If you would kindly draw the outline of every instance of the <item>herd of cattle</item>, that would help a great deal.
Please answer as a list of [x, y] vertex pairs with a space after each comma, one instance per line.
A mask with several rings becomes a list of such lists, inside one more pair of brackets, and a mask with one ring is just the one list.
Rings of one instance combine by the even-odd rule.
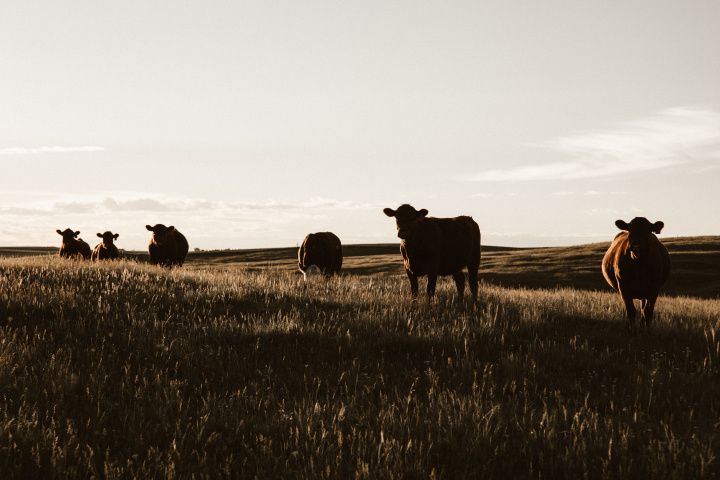
[[[187, 240], [184, 235], [177, 230], [173, 226], [167, 227], [161, 223], [154, 226], [146, 225], [146, 229], [152, 232], [152, 237], [148, 248], [150, 260], [152, 264], [170, 267], [175, 266], [182, 266], [188, 253], [189, 247]], [[97, 234], [102, 240], [92, 251], [87, 243], [79, 238], [80, 231], [74, 231], [69, 228], [63, 231], [58, 229], [57, 233], [62, 236], [62, 243], [59, 253], [60, 258], [79, 257], [95, 261], [104, 260], [111, 260], [120, 258], [120, 253], [113, 242], [120, 236], [109, 231]]]
[[[427, 276], [427, 294], [430, 299], [434, 296], [438, 276], [453, 275], [459, 299], [463, 298], [465, 287], [465, 276], [463, 269], [467, 268], [469, 285], [473, 300], [477, 299], [479, 270], [481, 251], [481, 236], [478, 224], [469, 216], [446, 218], [429, 217], [426, 209], [417, 210], [407, 203], [395, 209], [385, 208], [383, 213], [396, 219], [397, 235], [401, 240], [400, 248], [413, 297], [418, 295], [418, 277]], [[650, 223], [645, 217], [637, 217], [628, 223], [618, 219], [615, 224], [622, 231], [615, 237], [602, 262], [602, 272], [609, 285], [619, 292], [625, 305], [627, 325], [632, 328], [637, 313], [633, 300], [641, 299], [641, 318], [646, 326], [650, 325], [660, 287], [667, 281], [670, 271], [670, 258], [667, 250], [655, 235], [660, 233], [664, 226], [663, 222]], [[298, 267], [304, 276], [323, 275], [328, 278], [339, 272], [343, 261], [341, 240], [332, 232], [318, 232], [306, 235], [298, 253]], [[188, 252], [188, 243], [185, 237], [172, 226], [158, 225], [145, 227], [153, 233], [148, 249], [151, 263], [169, 267], [182, 265]], [[64, 238], [60, 252], [61, 257], [81, 256], [87, 259], [100, 260], [119, 258], [120, 254], [113, 242], [120, 236], [109, 231], [96, 234], [103, 240], [92, 251], [87, 243], [78, 238], [79, 232], [68, 229], [56, 232]]]

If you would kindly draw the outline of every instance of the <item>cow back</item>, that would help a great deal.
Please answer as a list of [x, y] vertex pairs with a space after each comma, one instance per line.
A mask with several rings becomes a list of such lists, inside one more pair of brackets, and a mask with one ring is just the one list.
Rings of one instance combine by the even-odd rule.
[[309, 266], [316, 265], [327, 274], [336, 273], [340, 271], [342, 264], [342, 246], [339, 238], [331, 232], [318, 232], [309, 234], [306, 236], [298, 252], [298, 266], [300, 270], [304, 272]]

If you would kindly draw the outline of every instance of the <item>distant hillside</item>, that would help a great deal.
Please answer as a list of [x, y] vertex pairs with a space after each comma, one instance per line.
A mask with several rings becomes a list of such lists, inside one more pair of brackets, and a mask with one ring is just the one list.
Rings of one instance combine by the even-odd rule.
[[[483, 246], [480, 274], [480, 279], [488, 283], [512, 287], [522, 287], [536, 289], [550, 289], [558, 287], [570, 287], [587, 290], [610, 290], [600, 270], [601, 260], [611, 242], [568, 247], [538, 248], [516, 248]], [[668, 295], [678, 296], [682, 295], [706, 298], [720, 298], [720, 236], [661, 238], [671, 254], [672, 272], [669, 280], [662, 291]], [[189, 252], [186, 265], [190, 268], [216, 267], [225, 269], [244, 268], [259, 269], [273, 267], [291, 271], [297, 271], [297, 247], [279, 248]], [[343, 245], [343, 273], [347, 275], [405, 275], [398, 244]], [[0, 251], [0, 256], [57, 255], [58, 249], [49, 247], [2, 247]], [[125, 256], [141, 262], [147, 261], [147, 252], [130, 251]]]

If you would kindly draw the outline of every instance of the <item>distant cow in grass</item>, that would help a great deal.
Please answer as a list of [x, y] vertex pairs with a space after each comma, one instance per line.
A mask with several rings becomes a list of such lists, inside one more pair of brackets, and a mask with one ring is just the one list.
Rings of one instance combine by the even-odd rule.
[[323, 274], [326, 279], [339, 272], [342, 266], [342, 246], [338, 237], [334, 234], [330, 232], [309, 233], [305, 238], [298, 252], [298, 263], [299, 269], [303, 274], [306, 281], [309, 276]]
[[105, 260], [111, 260], [118, 259], [120, 255], [118, 248], [114, 245], [114, 241], [119, 237], [119, 234], [114, 234], [109, 231], [102, 233], [97, 233], [97, 236], [102, 239], [101, 243], [97, 244], [92, 253], [92, 261]]
[[62, 236], [63, 240], [59, 253], [60, 258], [70, 258], [78, 255], [85, 259], [90, 259], [92, 252], [90, 246], [85, 242], [82, 239], [76, 238], [80, 233], [80, 231], [74, 231], [68, 228], [63, 231], [56, 229], [57, 233]]
[[668, 279], [670, 272], [670, 258], [667, 250], [654, 234], [659, 234], [664, 227], [664, 223], [660, 221], [651, 224], [645, 217], [636, 217], [629, 223], [619, 219], [615, 223], [622, 232], [617, 235], [603, 258], [602, 271], [607, 282], [620, 293], [626, 308], [627, 324], [629, 328], [633, 327], [637, 311], [634, 305], [634, 299], [641, 299], [641, 313], [645, 326], [649, 327], [660, 288]]
[[463, 268], [467, 267], [471, 293], [474, 301], [477, 297], [478, 285], [478, 275], [481, 253], [481, 236], [478, 224], [469, 216], [462, 216], [451, 218], [441, 218], [427, 217], [428, 209], [417, 210], [407, 203], [396, 209], [384, 208], [385, 215], [396, 218], [398, 237], [402, 240], [400, 248], [409, 280], [413, 297], [417, 297], [418, 289], [418, 277], [428, 275], [427, 294], [430, 299], [434, 296], [438, 275], [453, 275], [457, 288], [459, 300], [463, 300], [465, 280]]
[[172, 266], [182, 266], [184, 262], [189, 249], [188, 243], [184, 235], [182, 234], [172, 226], [167, 227], [161, 224], [157, 224], [154, 226], [146, 225], [146, 229], [154, 234], [148, 248], [151, 264], [171, 267]]

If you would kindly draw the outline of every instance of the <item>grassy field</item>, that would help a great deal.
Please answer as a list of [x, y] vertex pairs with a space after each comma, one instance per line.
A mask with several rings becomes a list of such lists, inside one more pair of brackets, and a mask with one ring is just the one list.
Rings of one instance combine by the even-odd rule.
[[0, 259], [0, 472], [3, 478], [646, 478], [717, 478], [720, 474], [720, 308], [718, 283], [719, 238], [665, 239], [675, 268], [666, 295], [659, 299], [653, 329], [627, 334], [619, 297], [596, 279], [605, 244], [558, 249], [488, 249], [483, 258], [479, 304], [456, 305], [453, 281], [440, 280], [436, 302], [412, 302], [396, 245], [357, 247], [356, 256], [345, 250], [345, 274], [328, 282], [303, 283], [294, 270], [295, 249], [192, 253], [186, 268], [169, 271], [132, 260], [99, 264], [62, 260], [50, 255]]

